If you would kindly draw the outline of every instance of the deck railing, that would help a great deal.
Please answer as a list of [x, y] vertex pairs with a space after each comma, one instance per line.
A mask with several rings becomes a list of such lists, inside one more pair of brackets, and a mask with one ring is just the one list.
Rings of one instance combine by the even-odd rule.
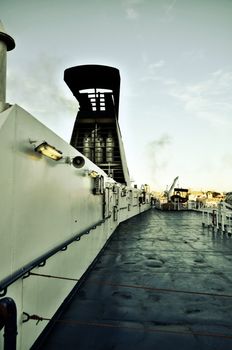
[[219, 231], [226, 232], [230, 234], [232, 234], [232, 205], [229, 204], [225, 202], [220, 202], [216, 208], [202, 208], [202, 225], [205, 226], [215, 228]]
[[81, 239], [81, 237], [88, 234], [98, 226], [99, 226], [105, 222], [106, 220], [110, 218], [110, 215], [102, 220], [99, 221], [95, 224], [84, 230], [83, 232], [72, 235], [74, 236], [55, 247], [49, 251], [38, 257], [34, 260], [25, 265], [7, 277], [0, 281], [0, 297], [5, 296], [7, 292], [7, 288], [16, 281], [21, 278], [24, 278], [29, 276], [31, 270], [32, 270], [36, 267], [41, 267], [45, 265], [47, 260], [52, 256], [61, 251], [63, 251], [67, 250], [68, 246], [72, 243]]

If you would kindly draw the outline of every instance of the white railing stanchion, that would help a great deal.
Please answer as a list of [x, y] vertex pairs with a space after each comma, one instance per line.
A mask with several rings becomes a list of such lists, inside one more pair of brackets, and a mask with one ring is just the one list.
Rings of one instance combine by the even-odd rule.
[[227, 232], [231, 235], [232, 233], [232, 205], [229, 204], [225, 202], [219, 202], [217, 208], [216, 208], [212, 210], [212, 208], [204, 208], [202, 211], [202, 225], [203, 227], [207, 225], [209, 227], [216, 228], [218, 231]]

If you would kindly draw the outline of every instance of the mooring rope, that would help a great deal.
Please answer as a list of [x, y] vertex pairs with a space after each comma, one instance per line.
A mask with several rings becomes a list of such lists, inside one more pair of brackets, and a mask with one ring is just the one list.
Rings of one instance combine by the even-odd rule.
[[[105, 328], [110, 328], [126, 330], [134, 331], [138, 331], [146, 333], [159, 333], [170, 334], [190, 336], [210, 337], [228, 339], [232, 340], [232, 335], [220, 333], [203, 332], [193, 331], [166, 330], [161, 328], [156, 328], [132, 326], [128, 326], [120, 324], [106, 323], [97, 322], [93, 321], [85, 321], [74, 319], [59, 319], [55, 320], [52, 320], [56, 323], [63, 323], [72, 325], [76, 325]], [[24, 311], [23, 313], [26, 319], [22, 322], [26, 322], [30, 320], [36, 320], [37, 324], [41, 321], [50, 321], [53, 319], [35, 315], [30, 315]]]
[[[117, 287], [136, 289], [140, 289], [152, 291], [156, 292], [175, 293], [179, 293], [197, 295], [208, 296], [217, 297], [232, 298], [232, 294], [226, 294], [214, 293], [206, 292], [190, 291], [174, 289], [164, 288], [158, 288], [147, 286], [139, 285], [123, 284], [119, 284], [111, 282], [98, 280], [94, 279], [95, 280], [90, 280], [89, 284], [90, 283], [101, 285], [106, 285], [119, 288]], [[64, 276], [57, 276], [44, 274], [36, 273], [32, 273], [31, 271], [30, 275], [43, 277], [54, 278], [58, 279], [67, 280], [78, 282], [80, 280], [79, 279], [63, 277]]]
[[[206, 332], [190, 331], [169, 330], [157, 327], [158, 328], [147, 327], [144, 328], [136, 326], [128, 326], [120, 324], [107, 323], [92, 321], [87, 321], [72, 319], [58, 319], [56, 320], [37, 315], [30, 315], [24, 311], [23, 313], [25, 318], [22, 322], [26, 322], [30, 320], [36, 320], [37, 324], [41, 321], [50, 321], [52, 320], [56, 323], [63, 323], [73, 325], [78, 325], [94, 327], [110, 328], [135, 331], [139, 331], [147, 333], [160, 333], [181, 335], [192, 336], [209, 337], [229, 339], [232, 340], [232, 335], [227, 334]], [[228, 298], [232, 298], [232, 295], [226, 294], [221, 294], [205, 292], [190, 291], [173, 289], [163, 288], [157, 288], [148, 286], [127, 284], [119, 284], [111, 282], [98, 280], [90, 280], [89, 283], [109, 286], [117, 288], [126, 288], [147, 290], [156, 292], [161, 293], [182, 293], [187, 294], [207, 296]], [[45, 274], [35, 273], [30, 272], [30, 275], [35, 276], [67, 280], [78, 282], [80, 279]]]
[[78, 279], [65, 277], [61, 276], [57, 276], [45, 274], [36, 273], [30, 272], [29, 275], [36, 276], [51, 278], [57, 279], [68, 280], [77, 282], [80, 280]]

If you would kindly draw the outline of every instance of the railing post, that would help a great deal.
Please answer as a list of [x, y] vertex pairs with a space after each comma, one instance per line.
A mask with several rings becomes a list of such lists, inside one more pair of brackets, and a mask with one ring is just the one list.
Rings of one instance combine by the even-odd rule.
[[223, 202], [222, 205], [222, 224], [221, 222], [222, 228], [223, 233], [225, 230], [225, 223], [226, 211], [225, 202]]
[[205, 213], [203, 208], [202, 213], [202, 225], [204, 228], [205, 224]]
[[219, 222], [218, 211], [216, 208], [216, 227], [218, 231], [219, 229]]
[[210, 227], [209, 213], [209, 211], [207, 211], [207, 226]]
[[229, 214], [228, 219], [228, 229], [229, 227], [228, 232], [231, 236], [232, 232], [232, 214]]

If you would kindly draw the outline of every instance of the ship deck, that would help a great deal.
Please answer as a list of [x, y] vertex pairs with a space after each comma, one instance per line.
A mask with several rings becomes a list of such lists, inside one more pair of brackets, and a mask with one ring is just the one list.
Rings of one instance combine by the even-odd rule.
[[122, 350], [135, 349], [151, 349], [168, 350], [172, 349], [205, 350], [228, 350], [232, 348], [232, 271], [231, 267], [232, 257], [232, 238], [226, 234], [218, 233], [201, 226], [201, 214], [193, 212], [162, 212], [154, 209], [140, 215], [120, 224], [106, 248], [71, 301], [59, 316], [47, 337], [40, 342], [40, 349]]

